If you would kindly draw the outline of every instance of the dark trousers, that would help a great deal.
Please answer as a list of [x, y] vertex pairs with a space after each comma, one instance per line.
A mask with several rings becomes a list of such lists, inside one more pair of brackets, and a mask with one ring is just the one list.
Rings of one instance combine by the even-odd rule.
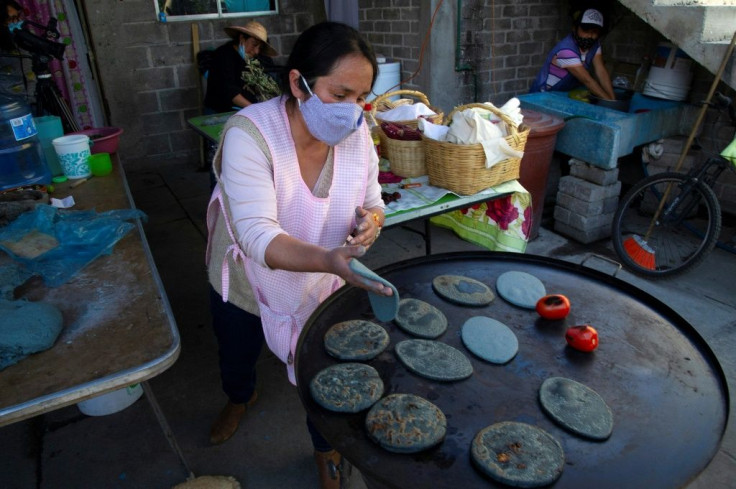
[[[210, 285], [210, 307], [214, 332], [218, 343], [219, 363], [222, 386], [223, 390], [231, 402], [240, 404], [245, 403], [249, 400], [255, 391], [256, 385], [256, 364], [265, 340], [260, 318], [228, 302], [223, 302], [222, 298]], [[332, 448], [312, 424], [311, 420], [307, 416], [307, 425], [315, 451], [328, 451]]]

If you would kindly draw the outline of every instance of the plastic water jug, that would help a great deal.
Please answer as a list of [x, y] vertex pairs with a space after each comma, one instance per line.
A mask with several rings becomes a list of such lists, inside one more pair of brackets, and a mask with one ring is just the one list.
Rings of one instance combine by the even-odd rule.
[[32, 185], [50, 184], [52, 178], [44, 157], [30, 107], [23, 100], [5, 95], [0, 95], [0, 192], [13, 188]]

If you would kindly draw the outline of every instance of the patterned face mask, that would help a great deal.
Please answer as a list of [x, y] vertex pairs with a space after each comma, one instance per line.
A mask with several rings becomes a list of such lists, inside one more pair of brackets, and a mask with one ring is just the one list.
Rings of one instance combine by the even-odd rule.
[[310, 97], [303, 103], [298, 99], [299, 107], [309, 131], [315, 138], [331, 146], [335, 146], [356, 131], [362, 123], [363, 117], [363, 110], [358, 104], [349, 102], [345, 103], [324, 103], [312, 92], [303, 76], [300, 75]]
[[592, 48], [595, 44], [597, 40], [593, 38], [585, 38], [580, 36], [575, 32], [573, 32], [573, 38], [576, 43], [580, 48], [581, 50], [586, 51]]

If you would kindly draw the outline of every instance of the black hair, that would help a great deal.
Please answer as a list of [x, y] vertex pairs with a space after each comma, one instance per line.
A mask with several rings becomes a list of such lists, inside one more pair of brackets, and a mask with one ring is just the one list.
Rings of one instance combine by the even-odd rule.
[[[322, 22], [308, 28], [300, 35], [295, 43], [282, 74], [281, 84], [282, 92], [290, 98], [294, 98], [290, 89], [289, 72], [293, 69], [298, 70], [304, 77], [309, 85], [313, 85], [316, 78], [330, 74], [339, 60], [348, 55], [355, 54], [361, 54], [370, 62], [373, 69], [372, 88], [378, 75], [378, 66], [372, 46], [353, 27], [339, 22]], [[302, 81], [299, 86], [306, 91]]]

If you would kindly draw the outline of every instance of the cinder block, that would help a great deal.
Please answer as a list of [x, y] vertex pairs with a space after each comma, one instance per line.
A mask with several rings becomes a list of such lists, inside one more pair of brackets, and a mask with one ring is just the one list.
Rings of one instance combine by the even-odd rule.
[[591, 202], [599, 200], [604, 200], [611, 197], [619, 195], [621, 187], [621, 182], [617, 181], [615, 184], [603, 186], [592, 183], [571, 175], [560, 178], [558, 191], [563, 192], [585, 201]]
[[573, 158], [569, 159], [570, 171], [570, 175], [572, 175], [587, 181], [603, 186], [615, 184], [618, 180], [618, 176], [619, 172], [618, 168], [606, 169], [594, 166], [584, 161]]
[[617, 195], [605, 199], [592, 202], [585, 201], [563, 192], [558, 192], [556, 202], [556, 204], [578, 214], [590, 216], [615, 212], [617, 208], [619, 199]]
[[583, 230], [577, 229], [560, 222], [556, 221], [555, 222], [554, 230], [558, 233], [576, 240], [581, 243], [586, 244], [610, 237], [611, 235], [611, 226], [605, 226], [593, 229]]
[[578, 214], [558, 205], [555, 207], [554, 214], [555, 221], [580, 230], [596, 229], [605, 226], [610, 227], [615, 213], [600, 214], [594, 215], [586, 215]]

